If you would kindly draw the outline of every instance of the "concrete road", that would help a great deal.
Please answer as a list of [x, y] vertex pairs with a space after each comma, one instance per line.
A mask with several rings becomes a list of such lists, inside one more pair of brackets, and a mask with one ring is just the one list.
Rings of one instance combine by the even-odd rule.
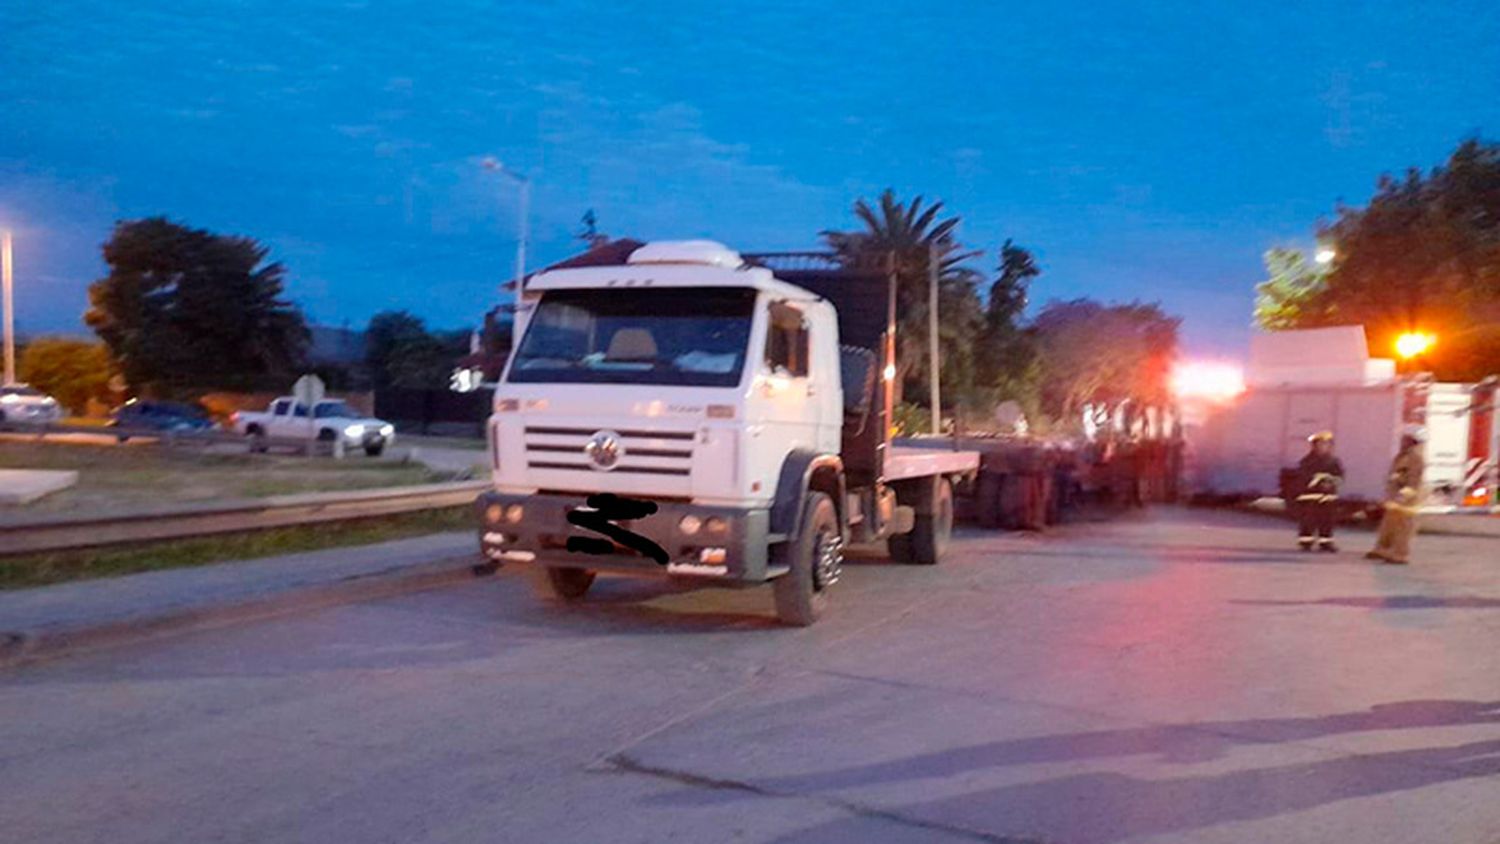
[[1500, 827], [1500, 543], [1482, 538], [1422, 537], [1419, 566], [1375, 567], [1357, 557], [1370, 534], [1347, 537], [1342, 555], [1299, 555], [1287, 525], [1250, 516], [1164, 511], [1148, 517], [1070, 527], [1049, 536], [964, 534], [948, 562], [932, 570], [868, 560], [851, 564], [831, 617], [806, 631], [772, 627], [766, 592], [670, 591], [655, 583], [610, 578], [583, 607], [539, 605], [516, 573], [450, 588], [236, 627], [202, 631], [0, 673], [0, 839], [21, 842], [1006, 842], [1496, 842]]

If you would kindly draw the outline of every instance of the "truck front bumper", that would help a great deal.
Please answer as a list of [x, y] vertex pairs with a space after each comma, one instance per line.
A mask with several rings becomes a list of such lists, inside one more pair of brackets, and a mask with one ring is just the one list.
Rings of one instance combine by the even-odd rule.
[[[703, 506], [680, 502], [655, 502], [657, 511], [643, 518], [613, 521], [614, 525], [651, 541], [667, 553], [666, 564], [610, 540], [610, 550], [602, 554], [568, 547], [568, 539], [607, 540], [603, 535], [568, 521], [569, 514], [586, 505], [587, 496], [559, 494], [517, 495], [490, 491], [477, 498], [481, 550], [488, 559], [498, 562], [534, 562], [539, 564], [652, 575], [697, 577], [733, 584], [761, 583], [768, 579], [769, 510]], [[684, 530], [684, 520], [697, 521], [697, 531]]]

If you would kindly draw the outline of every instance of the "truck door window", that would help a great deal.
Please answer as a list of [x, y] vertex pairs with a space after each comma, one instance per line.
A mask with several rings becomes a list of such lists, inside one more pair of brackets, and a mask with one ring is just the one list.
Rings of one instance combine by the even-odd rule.
[[772, 371], [781, 371], [795, 377], [805, 377], [808, 373], [809, 333], [806, 321], [801, 311], [796, 308], [780, 303], [773, 303], [770, 310], [765, 362]]
[[287, 415], [290, 402], [286, 400], [279, 400], [274, 403], [272, 410], [272, 416], [283, 416]]

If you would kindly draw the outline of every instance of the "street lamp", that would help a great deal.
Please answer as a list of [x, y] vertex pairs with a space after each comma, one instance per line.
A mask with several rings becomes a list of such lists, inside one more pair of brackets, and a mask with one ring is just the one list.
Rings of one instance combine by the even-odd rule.
[[1398, 336], [1395, 342], [1395, 348], [1398, 356], [1405, 360], [1417, 357], [1430, 350], [1437, 340], [1432, 334], [1421, 332], [1407, 332]]
[[496, 172], [514, 181], [519, 186], [519, 213], [515, 279], [516, 288], [519, 293], [524, 284], [529, 207], [530, 179], [524, 175], [508, 167], [493, 156], [486, 156], [479, 162], [484, 169]]
[[3, 385], [13, 385], [16, 381], [13, 303], [13, 273], [12, 240], [11, 232], [7, 230], [0, 234], [0, 286], [3, 290], [0, 295], [3, 300], [3, 352], [4, 364]]

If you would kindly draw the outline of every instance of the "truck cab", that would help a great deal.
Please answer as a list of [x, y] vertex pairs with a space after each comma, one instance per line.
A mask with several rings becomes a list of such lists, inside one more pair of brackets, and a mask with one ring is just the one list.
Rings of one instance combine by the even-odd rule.
[[[497, 388], [489, 432], [494, 490], [481, 497], [481, 546], [489, 559], [542, 564], [544, 588], [557, 598], [580, 598], [599, 569], [698, 577], [730, 586], [776, 581], [778, 614], [788, 623], [810, 623], [840, 572], [843, 546], [857, 525], [874, 526], [878, 502], [851, 493], [843, 457], [853, 412], [861, 428], [886, 424], [871, 402], [876, 356], [840, 347], [840, 314], [829, 299], [778, 277], [719, 244], [698, 241], [649, 244], [635, 251], [625, 265], [573, 268], [540, 273], [529, 281], [523, 298], [524, 330]], [[858, 395], [845, 396], [852, 376]]]

